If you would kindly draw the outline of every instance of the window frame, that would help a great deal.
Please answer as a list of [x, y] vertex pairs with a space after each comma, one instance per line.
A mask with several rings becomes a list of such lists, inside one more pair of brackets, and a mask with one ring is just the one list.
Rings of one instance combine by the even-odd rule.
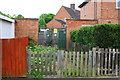
[[120, 0], [116, 0], [116, 9], [120, 9], [120, 7], [118, 7], [118, 3]]

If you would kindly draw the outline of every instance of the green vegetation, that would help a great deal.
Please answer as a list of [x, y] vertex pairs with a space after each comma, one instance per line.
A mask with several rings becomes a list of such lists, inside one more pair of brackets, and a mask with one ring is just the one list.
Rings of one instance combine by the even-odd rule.
[[108, 24], [95, 24], [97, 25], [83, 27], [78, 30], [71, 31], [70, 33], [70, 37], [73, 42], [80, 43], [82, 45], [88, 45], [89, 47], [90, 48], [100, 46], [98, 47], [109, 48], [120, 48], [120, 43], [119, 45], [120, 41], [120, 24], [112, 24], [108, 23], [110, 24], [106, 23]]
[[44, 14], [40, 15], [39, 20], [38, 26], [40, 27], [44, 27], [47, 23], [53, 19], [55, 15], [50, 13], [48, 14]]
[[6, 14], [0, 11], [0, 14], [9, 18], [24, 18], [24, 16], [20, 14], [16, 15], [18, 14], [15, 14], [12, 16], [8, 14]]

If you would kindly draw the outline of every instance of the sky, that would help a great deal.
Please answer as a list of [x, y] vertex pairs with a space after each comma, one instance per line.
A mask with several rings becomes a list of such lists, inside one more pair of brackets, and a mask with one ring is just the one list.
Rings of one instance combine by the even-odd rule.
[[76, 9], [80, 10], [79, 9], [78, 6], [85, 0], [1, 0], [0, 3], [1, 3], [0, 6], [0, 11], [2, 11], [4, 13], [12, 15], [17, 14], [21, 14], [26, 18], [39, 18], [40, 15], [44, 13], [51, 13], [56, 14], [62, 5], [63, 6], [70, 7], [70, 4], [74, 3], [76, 6], [75, 5]]

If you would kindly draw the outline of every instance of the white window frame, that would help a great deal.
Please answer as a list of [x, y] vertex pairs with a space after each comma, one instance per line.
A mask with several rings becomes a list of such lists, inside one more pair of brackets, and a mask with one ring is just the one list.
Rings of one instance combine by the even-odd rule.
[[84, 16], [86, 16], [86, 4], [84, 7]]
[[82, 25], [82, 27], [88, 26], [92, 26], [93, 25], [89, 25], [85, 24], [87, 25]]
[[116, 8], [119, 9], [120, 9], [120, 7], [118, 7], [118, 3], [120, 0], [116, 0]]

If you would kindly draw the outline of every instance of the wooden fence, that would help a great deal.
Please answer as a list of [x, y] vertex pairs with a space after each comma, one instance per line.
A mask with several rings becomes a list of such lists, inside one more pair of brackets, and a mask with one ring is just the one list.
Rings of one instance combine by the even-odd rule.
[[87, 77], [104, 76], [119, 76], [120, 74], [120, 52], [119, 54], [118, 49], [108, 49], [98, 48], [100, 49], [93, 48], [91, 51], [85, 52], [66, 51], [59, 51], [55, 53], [48, 53], [50, 54], [44, 53], [33, 53], [29, 51], [28, 56], [28, 62], [29, 66], [28, 71], [36, 71], [40, 73], [42, 75], [48, 76], [65, 77]]
[[8, 39], [4, 39], [0, 40], [2, 41], [2, 77], [19, 77], [26, 76], [27, 70], [26, 65], [27, 67], [26, 62], [26, 48], [28, 44], [28, 37], [22, 37], [20, 38]]

